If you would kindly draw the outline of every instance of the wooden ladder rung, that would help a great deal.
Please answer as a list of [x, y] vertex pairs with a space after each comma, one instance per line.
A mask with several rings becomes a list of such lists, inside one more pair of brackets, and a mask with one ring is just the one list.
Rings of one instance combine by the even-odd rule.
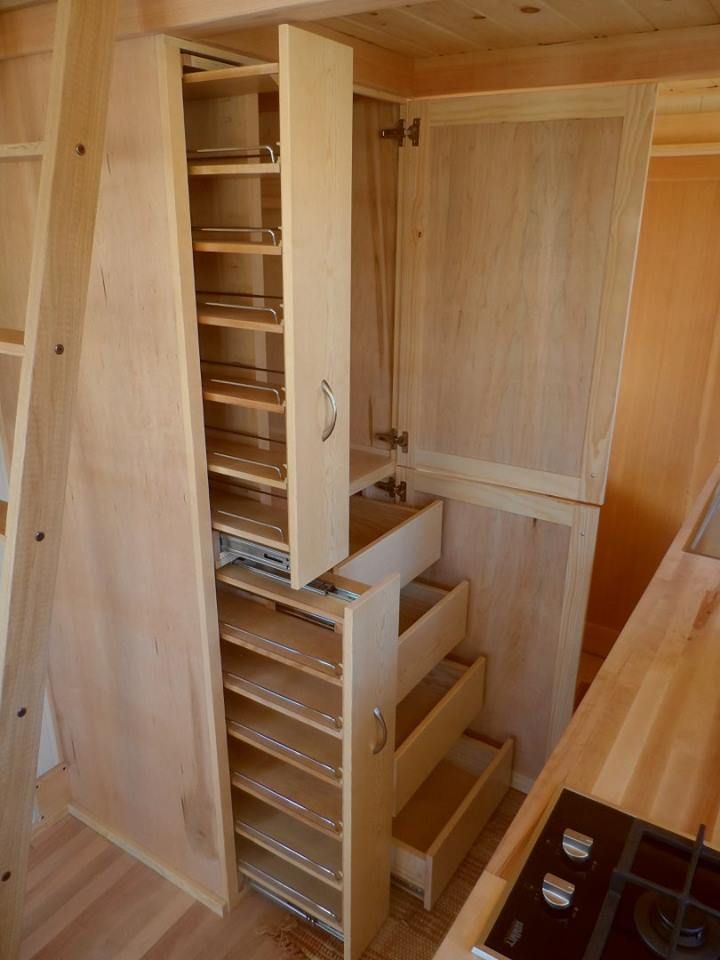
[[0, 144], [0, 161], [19, 160], [38, 158], [42, 157], [45, 151], [45, 141], [36, 141], [34, 142], [26, 142], [7, 144]]
[[0, 328], [0, 355], [15, 356], [22, 356], [24, 353], [24, 335], [23, 331], [5, 328]]
[[8, 504], [6, 501], [0, 501], [0, 540], [5, 540], [7, 514]]

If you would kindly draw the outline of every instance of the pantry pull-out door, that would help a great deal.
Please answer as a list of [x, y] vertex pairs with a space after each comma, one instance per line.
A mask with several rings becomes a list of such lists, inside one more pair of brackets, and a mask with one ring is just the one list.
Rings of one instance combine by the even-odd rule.
[[351, 253], [352, 49], [290, 26], [280, 26], [280, 126], [284, 317], [285, 331], [286, 422], [288, 469], [288, 515], [292, 586], [297, 589], [326, 571], [348, 554], [349, 505], [350, 257]]
[[421, 471], [473, 479], [593, 503], [602, 503], [654, 116], [655, 86], [637, 85], [466, 97], [411, 103], [407, 118], [420, 118], [420, 145], [403, 147], [400, 246], [400, 349], [398, 429], [409, 433], [409, 451], [398, 462]]

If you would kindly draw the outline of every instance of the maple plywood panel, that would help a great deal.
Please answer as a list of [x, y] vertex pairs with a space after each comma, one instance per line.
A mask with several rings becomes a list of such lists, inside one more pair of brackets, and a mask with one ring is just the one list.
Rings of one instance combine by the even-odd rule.
[[418, 449], [564, 475], [577, 475], [581, 466], [603, 282], [602, 266], [606, 255], [614, 185], [608, 173], [617, 163], [622, 121], [611, 118], [522, 123], [498, 123], [448, 126], [434, 132], [429, 158], [431, 190], [424, 245], [431, 252], [422, 345], [418, 374], [423, 387], [422, 411], [414, 441]]
[[485, 704], [480, 708], [472, 729], [499, 742], [513, 736], [517, 745], [515, 769], [521, 776], [536, 777], [547, 757], [556, 657], [559, 640], [571, 530], [569, 526], [453, 500], [444, 501], [442, 557], [423, 578], [441, 584], [452, 584], [464, 579], [470, 580], [467, 633], [454, 653], [464, 659], [487, 656]]
[[602, 509], [588, 616], [592, 625], [612, 629], [595, 651], [605, 653], [635, 607], [720, 454], [720, 305], [720, 160], [714, 157], [652, 161], [643, 221], [606, 501]]
[[396, 225], [398, 190], [398, 147], [394, 141], [380, 139], [379, 129], [396, 125], [400, 111], [398, 105], [357, 97], [353, 109], [353, 171], [351, 335], [351, 414], [350, 435], [351, 445], [366, 447], [375, 446], [374, 433], [389, 431], [392, 426], [392, 379], [394, 326]]
[[[212, 653], [219, 658], [217, 634], [208, 637], [208, 603], [212, 603], [212, 559], [207, 492], [197, 488], [187, 410], [185, 345], [175, 296], [179, 279], [169, 147], [163, 132], [159, 47], [162, 42], [151, 38], [117, 44], [108, 119], [107, 160], [103, 169], [80, 371], [51, 644], [51, 672], [64, 754], [70, 764], [72, 805], [209, 902], [224, 902], [229, 895], [220, 822], [223, 799], [229, 800], [224, 741], [216, 742], [212, 706]], [[205, 518], [205, 541], [198, 544], [198, 517]]]

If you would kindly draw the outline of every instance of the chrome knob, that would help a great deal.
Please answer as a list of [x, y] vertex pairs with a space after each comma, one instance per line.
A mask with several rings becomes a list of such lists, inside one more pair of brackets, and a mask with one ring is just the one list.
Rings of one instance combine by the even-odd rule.
[[568, 828], [563, 832], [562, 845], [563, 851], [570, 860], [576, 863], [584, 862], [588, 860], [591, 854], [594, 841], [593, 838]]
[[571, 883], [548, 872], [543, 878], [542, 889], [542, 895], [544, 900], [551, 908], [559, 910], [566, 910], [571, 906], [576, 887]]

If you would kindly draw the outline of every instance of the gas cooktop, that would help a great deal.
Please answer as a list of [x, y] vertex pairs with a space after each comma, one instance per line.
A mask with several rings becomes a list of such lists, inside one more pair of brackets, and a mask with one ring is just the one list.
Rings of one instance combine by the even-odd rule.
[[700, 826], [695, 842], [659, 828], [592, 799], [563, 790], [486, 940], [473, 948], [472, 953], [483, 960], [654, 960], [720, 960], [720, 854], [704, 846], [704, 827]]

